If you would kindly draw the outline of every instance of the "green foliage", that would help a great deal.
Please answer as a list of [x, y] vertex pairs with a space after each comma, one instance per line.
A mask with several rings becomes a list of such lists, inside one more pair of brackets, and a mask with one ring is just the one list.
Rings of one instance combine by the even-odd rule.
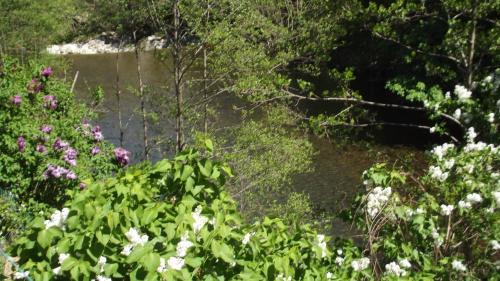
[[20, 0], [2, 0], [0, 3], [0, 18], [2, 18], [2, 23], [0, 26], [0, 46], [8, 49], [4, 52], [10, 52], [11, 49], [18, 50], [24, 48], [33, 51], [38, 51], [43, 50], [46, 45], [63, 40], [71, 33], [71, 24], [76, 11], [76, 6], [80, 1], [68, 0], [42, 1]]
[[[292, 233], [280, 219], [267, 219], [249, 226], [242, 224], [234, 203], [223, 187], [228, 171], [227, 166], [205, 159], [201, 159], [196, 151], [186, 150], [170, 161], [164, 159], [153, 166], [146, 165], [142, 168], [132, 168], [110, 179], [93, 183], [84, 192], [74, 192], [62, 212], [66, 214], [59, 225], [47, 225], [47, 215], [38, 216], [32, 223], [27, 234], [19, 239], [12, 249], [12, 253], [20, 258], [20, 265], [35, 280], [89, 280], [97, 276], [135, 280], [256, 280], [288, 278], [295, 280], [324, 280], [328, 271], [339, 279], [360, 276], [348, 269], [334, 266], [331, 252], [327, 249], [325, 237], [318, 235], [307, 226], [301, 226]], [[339, 241], [336, 246], [342, 246], [346, 263], [360, 255], [351, 244]], [[179, 261], [177, 269], [172, 261]]]

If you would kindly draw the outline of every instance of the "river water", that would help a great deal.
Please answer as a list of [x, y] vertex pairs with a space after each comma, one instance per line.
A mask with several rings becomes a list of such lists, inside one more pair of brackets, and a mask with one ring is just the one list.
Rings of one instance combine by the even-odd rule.
[[[314, 158], [314, 171], [308, 174], [298, 174], [293, 180], [293, 189], [308, 194], [317, 210], [332, 211], [346, 207], [361, 186], [360, 178], [363, 171], [379, 160], [394, 160], [409, 155], [418, 161], [423, 162], [423, 151], [407, 146], [396, 146], [372, 145], [369, 149], [352, 145], [335, 145], [330, 140], [309, 136], [317, 152]], [[143, 149], [141, 117], [138, 113], [139, 98], [130, 92], [130, 88], [138, 88], [135, 54], [131, 53], [120, 54], [78, 55], [65, 56], [72, 63], [72, 70], [67, 74], [69, 79], [79, 70], [79, 77], [75, 86], [76, 97], [83, 102], [89, 102], [91, 89], [101, 85], [106, 93], [103, 105], [103, 109], [96, 121], [102, 127], [105, 138], [115, 144], [119, 146], [119, 129], [115, 95], [116, 75], [116, 61], [118, 57], [120, 87], [122, 91], [121, 105], [124, 123], [127, 127], [124, 134], [124, 147], [133, 153], [133, 157], [135, 161], [141, 160]], [[164, 61], [159, 60], [153, 52], [141, 53], [140, 62], [144, 83], [154, 90], [166, 93], [170, 90], [164, 86], [172, 83], [172, 77], [168, 60]], [[226, 96], [216, 100], [217, 120], [213, 120], [220, 126], [230, 126], [240, 122], [240, 116], [233, 108], [235, 104], [241, 103], [237, 98]], [[161, 123], [162, 128], [151, 128], [151, 135], [159, 134], [165, 130], [174, 136], [174, 129], [172, 120], [166, 120]], [[172, 155], [168, 152], [161, 152], [153, 151], [153, 161]], [[348, 231], [345, 226], [340, 226], [335, 233], [340, 234]], [[190, 75], [197, 76], [196, 72]]]

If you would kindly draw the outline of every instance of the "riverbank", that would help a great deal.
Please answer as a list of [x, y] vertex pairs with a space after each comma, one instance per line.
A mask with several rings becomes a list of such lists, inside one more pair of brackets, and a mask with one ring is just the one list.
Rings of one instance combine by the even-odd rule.
[[[46, 52], [53, 55], [60, 55], [79, 54], [83, 55], [102, 54], [130, 52], [134, 51], [134, 45], [128, 42], [124, 43], [105, 35], [102, 35], [97, 38], [81, 43], [75, 43], [77, 42], [55, 45], [51, 45], [46, 48]], [[145, 38], [139, 42], [139, 48], [144, 51], [148, 51], [165, 48], [168, 42], [165, 38], [156, 35], [152, 35]]]

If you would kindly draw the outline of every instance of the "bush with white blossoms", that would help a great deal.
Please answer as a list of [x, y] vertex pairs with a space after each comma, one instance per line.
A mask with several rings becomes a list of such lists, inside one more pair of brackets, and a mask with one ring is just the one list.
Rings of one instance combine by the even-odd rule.
[[[500, 148], [495, 144], [488, 144], [480, 141], [481, 132], [469, 127], [465, 137], [466, 142], [461, 145], [447, 143], [434, 147], [430, 152], [429, 169], [420, 174], [402, 169], [389, 169], [385, 164], [377, 164], [364, 173], [363, 180], [368, 189], [358, 197], [351, 211], [344, 214], [344, 218], [355, 221], [359, 229], [363, 231], [366, 244], [364, 251], [370, 259], [371, 269], [377, 279], [397, 280], [404, 277], [413, 280], [500, 280], [498, 256], [500, 233]], [[383, 189], [391, 187], [390, 197], [376, 200]], [[355, 262], [354, 267], [359, 268], [359, 262]]]
[[[318, 234], [306, 225], [288, 227], [279, 219], [266, 218], [251, 225], [243, 224], [232, 200], [223, 188], [225, 179], [232, 174], [228, 166], [200, 158], [197, 151], [186, 150], [171, 161], [163, 160], [154, 165], [141, 168], [131, 168], [110, 179], [90, 184], [82, 191], [75, 191], [63, 209], [54, 211], [51, 217], [40, 216], [35, 219], [25, 235], [21, 237], [11, 249], [11, 255], [19, 257], [20, 268], [34, 280], [281, 280], [336, 280], [372, 278], [368, 258], [362, 256], [352, 242], [337, 240], [333, 242], [326, 235]], [[329, 247], [335, 247], [337, 255], [342, 255], [343, 265], [339, 265]]]

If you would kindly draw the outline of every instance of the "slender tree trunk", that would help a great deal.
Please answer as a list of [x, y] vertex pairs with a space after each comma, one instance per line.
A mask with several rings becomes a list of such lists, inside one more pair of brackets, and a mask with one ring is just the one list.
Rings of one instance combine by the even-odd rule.
[[[203, 48], [203, 78], [204, 110], [204, 133], [207, 134], [208, 132], [208, 90], [207, 86], [208, 72], [207, 59], [208, 59], [207, 50], [207, 46], [206, 42]], [[210, 8], [210, 4], [208, 0], [206, 9], [207, 7], [206, 15], [205, 28], [207, 28], [210, 14], [209, 15]]]
[[182, 48], [180, 40], [180, 11], [178, 5], [180, 0], [175, 0], [173, 10], [174, 17], [173, 40], [174, 42], [172, 50], [173, 54], [174, 80], [174, 88], [176, 99], [176, 152], [182, 151], [183, 146], [183, 104], [183, 95], [181, 82], [181, 71], [182, 73], [181, 64], [181, 48]]
[[149, 148], [148, 133], [147, 114], [145, 106], [145, 99], [146, 99], [144, 91], [144, 86], [142, 78], [140, 59], [139, 55], [138, 46], [138, 42], [136, 36], [136, 32], [133, 33], [135, 43], [134, 48], [136, 61], [137, 71], [139, 86], [140, 106], [142, 118], [143, 132], [144, 155], [145, 160], [149, 160]]
[[476, 32], [477, 24], [475, 3], [474, 1], [474, 8], [473, 13], [472, 26], [469, 33], [468, 52], [467, 56], [466, 75], [465, 80], [466, 78], [466, 85], [468, 89], [471, 89], [472, 87], [474, 75], [474, 58], [475, 54]]
[[117, 53], [116, 54], [116, 78], [115, 83], [116, 93], [115, 91], [117, 101], [118, 117], [120, 135], [119, 137], [120, 147], [123, 147], [123, 141], [124, 135], [122, 119], [121, 104], [121, 91], [119, 83], [120, 83], [119, 68], [119, 58], [122, 42], [120, 39], [119, 49]]

